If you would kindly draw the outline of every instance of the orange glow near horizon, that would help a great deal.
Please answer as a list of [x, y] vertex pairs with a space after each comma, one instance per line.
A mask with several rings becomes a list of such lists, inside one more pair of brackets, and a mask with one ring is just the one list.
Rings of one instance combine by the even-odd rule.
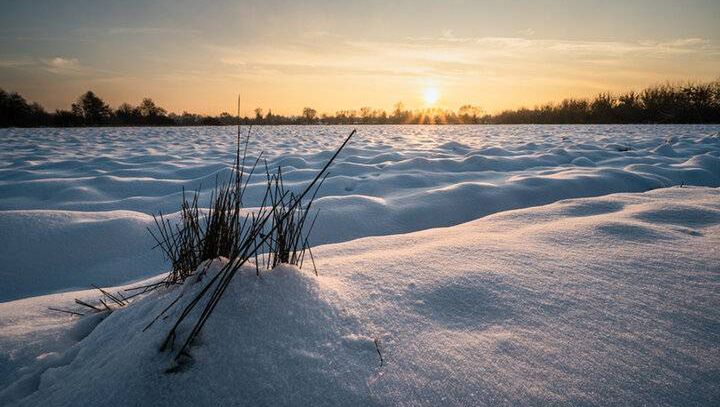
[[114, 107], [126, 102], [136, 105], [147, 96], [170, 112], [212, 114], [235, 112], [238, 93], [242, 96], [241, 115], [253, 116], [255, 107], [281, 115], [300, 115], [304, 107], [312, 107], [320, 114], [367, 107], [389, 111], [400, 101], [410, 110], [432, 108], [456, 110], [467, 104], [481, 107], [486, 113], [556, 102], [569, 97], [592, 97], [601, 92], [623, 92], [667, 82], [720, 80], [720, 33], [717, 29], [720, 3], [661, 2], [646, 0], [589, 5], [582, 2], [529, 1], [481, 1], [441, 5], [425, 0], [390, 2], [354, 1], [330, 3], [309, 0], [301, 5], [280, 0], [191, 2], [181, 7], [159, 2], [112, 6], [67, 0], [33, 8], [32, 2], [9, 2], [0, 14], [0, 86], [7, 91], [16, 91], [49, 110], [66, 109], [80, 95], [90, 89]]

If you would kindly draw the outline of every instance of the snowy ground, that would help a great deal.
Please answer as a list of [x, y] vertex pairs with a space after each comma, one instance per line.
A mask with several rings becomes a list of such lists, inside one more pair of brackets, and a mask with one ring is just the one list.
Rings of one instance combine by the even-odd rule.
[[[197, 361], [180, 374], [164, 375], [167, 359], [156, 348], [172, 317], [142, 334], [142, 327], [178, 295], [173, 289], [146, 298], [105, 318], [75, 318], [46, 310], [47, 306], [71, 307], [74, 297], [93, 298], [89, 284], [118, 285], [158, 275], [166, 268], [145, 232], [153, 212], [177, 210], [180, 187], [207, 189], [232, 159], [233, 129], [0, 130], [0, 186], [0, 372], [0, 404], [95, 405], [108, 398], [118, 405], [153, 404], [281, 404], [526, 405], [556, 403], [568, 405], [712, 405], [720, 402], [720, 219], [720, 126], [574, 126], [364, 127], [334, 168], [320, 199], [321, 221], [313, 237], [314, 243], [334, 243], [315, 248], [320, 277], [286, 267], [266, 274], [260, 281], [251, 273], [240, 275], [192, 353]], [[271, 166], [283, 165], [288, 180], [301, 184], [315, 173], [349, 129], [338, 127], [279, 128], [254, 130], [253, 155], [263, 148]], [[385, 361], [381, 368], [373, 340], [378, 339]], [[251, 201], [260, 193], [260, 183], [251, 189]]]
[[[618, 192], [640, 192], [673, 185], [720, 186], [720, 126], [368, 126], [361, 129], [334, 167], [317, 203], [322, 212], [312, 240], [313, 244], [334, 243], [367, 236], [397, 234], [462, 223], [496, 212], [551, 203], [562, 199], [603, 195]], [[166, 269], [159, 252], [147, 250], [153, 243], [145, 228], [153, 223], [150, 215], [160, 210], [166, 213], [178, 210], [182, 187], [212, 189], [217, 175], [232, 163], [235, 146], [235, 128], [148, 129], [0, 130], [0, 243], [0, 301], [87, 287], [91, 284], [115, 285], [161, 273]], [[312, 177], [352, 128], [311, 126], [307, 127], [256, 127], [253, 132], [251, 156], [263, 150], [271, 166], [283, 165], [286, 181], [302, 184]], [[256, 204], [265, 184], [259, 176], [249, 190], [249, 205]], [[43, 275], [43, 284], [36, 283], [39, 275]]]

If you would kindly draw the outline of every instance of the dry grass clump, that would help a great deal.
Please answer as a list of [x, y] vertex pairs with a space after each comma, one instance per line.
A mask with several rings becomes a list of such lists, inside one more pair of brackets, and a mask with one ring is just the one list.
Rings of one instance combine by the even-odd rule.
[[[200, 191], [196, 190], [189, 200], [183, 189], [183, 199], [178, 222], [173, 222], [161, 213], [154, 217], [156, 230], [149, 229], [157, 244], [171, 264], [171, 269], [167, 276], [159, 282], [127, 289], [132, 295], [113, 294], [98, 288], [103, 295], [97, 306], [77, 299], [78, 304], [93, 312], [109, 311], [127, 305], [129, 299], [164, 286], [181, 284], [194, 273], [207, 271], [198, 269], [204, 262], [220, 257], [228, 258], [228, 262], [214, 275], [202, 280], [205, 284], [185, 306], [161, 346], [161, 350], [174, 350], [179, 328], [191, 315], [195, 318], [192, 328], [175, 354], [174, 361], [188, 355], [188, 349], [217, 305], [236, 273], [253, 258], [258, 275], [261, 267], [270, 269], [282, 263], [302, 266], [307, 252], [317, 273], [308, 239], [318, 215], [310, 216], [313, 202], [326, 177], [328, 169], [356, 131], [352, 131], [310, 183], [298, 193], [289, 190], [283, 182], [282, 170], [272, 173], [265, 162], [266, 180], [265, 193], [258, 208], [251, 212], [243, 207], [243, 198], [249, 182], [257, 168], [261, 154], [246, 171], [246, 162], [250, 131], [242, 144], [238, 127], [236, 156], [229, 179], [223, 181], [218, 178], [211, 194], [208, 209], [200, 209]], [[180, 293], [173, 302], [144, 328], [147, 329], [177, 303], [184, 294]], [[79, 312], [54, 309], [76, 315], [85, 315]], [[204, 304], [199, 313], [193, 311], [200, 304]]]
[[207, 281], [205, 285], [185, 307], [163, 342], [162, 350], [173, 349], [180, 325], [189, 317], [198, 304], [205, 304], [175, 356], [175, 360], [188, 355], [188, 349], [217, 305], [236, 273], [251, 259], [255, 259], [255, 265], [258, 275], [260, 271], [259, 262], [263, 259], [263, 266], [270, 268], [282, 263], [287, 263], [302, 266], [306, 251], [312, 256], [308, 242], [308, 235], [314, 224], [316, 217], [309, 221], [310, 209], [319, 189], [327, 175], [327, 170], [354, 134], [354, 129], [311, 182], [299, 193], [290, 192], [284, 185], [281, 170], [273, 174], [266, 168], [266, 190], [260, 206], [255, 212], [246, 213], [243, 209], [242, 199], [250, 177], [255, 170], [258, 159], [246, 176], [244, 169], [248, 141], [246, 137], [244, 152], [241, 157], [239, 139], [233, 175], [229, 181], [217, 184], [212, 196], [209, 212], [205, 216], [198, 207], [199, 191], [189, 201], [185, 198], [181, 208], [181, 222], [175, 226], [161, 214], [156, 220], [157, 233], [152, 233], [158, 244], [170, 261], [173, 267], [167, 278], [159, 284], [177, 284], [189, 277], [203, 261], [222, 256], [229, 259], [226, 265]]
[[242, 154], [239, 134], [235, 160], [229, 179], [225, 181], [216, 180], [216, 184], [210, 196], [209, 208], [205, 211], [199, 207], [200, 194], [198, 189], [189, 200], [183, 189], [183, 199], [178, 222], [173, 222], [161, 213], [154, 217], [155, 229], [149, 231], [171, 265], [171, 271], [161, 284], [171, 285], [183, 282], [205, 261], [220, 257], [235, 258], [241, 255], [247, 245], [256, 249], [254, 255], [258, 274], [261, 266], [270, 269], [282, 263], [303, 266], [306, 252], [311, 256], [308, 238], [318, 214], [310, 217], [310, 209], [325, 176], [313, 182], [308, 194], [296, 194], [284, 185], [281, 167], [273, 174], [265, 162], [266, 184], [264, 196], [258, 210], [249, 213], [243, 206], [243, 198], [250, 179], [257, 169], [260, 157], [256, 159], [249, 169], [245, 170], [249, 133], [245, 140]]
[[270, 237], [266, 243], [267, 262], [268, 268], [273, 268], [280, 264], [292, 264], [302, 268], [306, 251], [310, 255], [315, 273], [317, 273], [311, 249], [309, 245], [308, 238], [313, 228], [319, 212], [316, 212], [312, 219], [308, 218], [312, 204], [319, 189], [326, 177], [320, 180], [313, 194], [308, 201], [307, 205], [303, 205], [301, 198], [294, 193], [287, 190], [284, 186], [281, 167], [277, 173], [268, 178], [270, 207], [276, 208], [271, 213]]
[[[228, 180], [222, 181], [216, 178], [216, 184], [211, 194], [209, 207], [206, 211], [199, 208], [200, 191], [196, 191], [188, 201], [184, 189], [180, 213], [180, 221], [174, 224], [161, 213], [154, 217], [156, 230], [149, 229], [157, 244], [171, 264], [171, 271], [164, 281], [165, 284], [173, 284], [182, 282], [197, 269], [202, 262], [222, 256], [229, 258], [237, 255], [243, 243], [248, 239], [252, 223], [257, 215], [245, 213], [243, 205], [243, 197], [249, 181], [255, 170], [260, 159], [259, 156], [247, 172], [245, 168], [249, 138], [248, 131], [242, 155], [240, 151], [241, 145], [239, 132], [235, 160]], [[266, 203], [262, 203], [261, 214]]]

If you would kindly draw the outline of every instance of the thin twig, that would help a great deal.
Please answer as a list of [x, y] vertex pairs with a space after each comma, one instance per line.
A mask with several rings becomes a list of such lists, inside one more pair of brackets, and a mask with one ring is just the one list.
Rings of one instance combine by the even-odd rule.
[[68, 310], [60, 309], [52, 307], [48, 307], [49, 310], [65, 313], [78, 316], [84, 316], [85, 314], [80, 313]]
[[380, 359], [380, 367], [383, 367], [384, 363], [383, 355], [382, 354], [380, 348], [379, 341], [380, 343], [379, 338], [375, 337], [374, 340], [375, 347]]

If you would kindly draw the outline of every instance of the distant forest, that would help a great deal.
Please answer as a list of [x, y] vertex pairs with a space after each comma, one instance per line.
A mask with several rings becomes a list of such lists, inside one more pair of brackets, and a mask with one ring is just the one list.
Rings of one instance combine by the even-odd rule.
[[408, 111], [401, 102], [390, 112], [364, 107], [358, 110], [340, 110], [333, 115], [319, 114], [314, 108], [306, 107], [298, 116], [283, 116], [257, 108], [253, 117], [240, 117], [226, 113], [215, 116], [207, 116], [185, 112], [181, 114], [169, 113], [149, 98], [144, 99], [137, 107], [124, 102], [114, 110], [91, 90], [79, 97], [69, 110], [57, 110], [48, 113], [39, 103], [30, 103], [17, 93], [0, 90], [0, 127], [72, 127], [95, 126], [214, 126], [244, 124], [280, 125], [337, 124], [606, 124], [651, 123], [669, 124], [680, 123], [720, 123], [720, 81], [704, 83], [666, 84], [650, 87], [638, 92], [633, 91], [620, 94], [602, 93], [591, 99], [573, 98], [563, 100], [559, 103], [549, 103], [531, 108], [507, 110], [497, 114], [485, 114], [479, 106], [466, 105], [455, 111], [437, 108]]

